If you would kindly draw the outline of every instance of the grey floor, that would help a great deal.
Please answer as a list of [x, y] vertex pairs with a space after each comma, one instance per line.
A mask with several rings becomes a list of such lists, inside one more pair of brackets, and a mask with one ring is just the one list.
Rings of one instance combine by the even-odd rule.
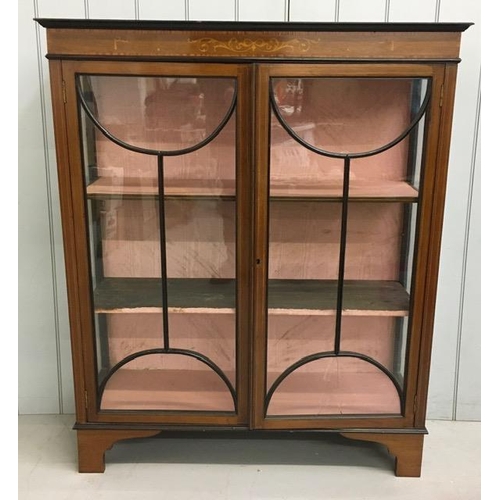
[[158, 499], [187, 500], [248, 500], [315, 499], [356, 500], [372, 499], [423, 500], [480, 500], [480, 423], [429, 421], [428, 428], [430, 433], [425, 439], [422, 478], [394, 478], [392, 459], [380, 445], [340, 439], [245, 440], [239, 439], [151, 439], [118, 443], [106, 455], [107, 468], [105, 474], [77, 474], [76, 469], [76, 436], [72, 428], [74, 420], [72, 416], [48, 415], [19, 416], [19, 500], [81, 500], [85, 499], [154, 500]]

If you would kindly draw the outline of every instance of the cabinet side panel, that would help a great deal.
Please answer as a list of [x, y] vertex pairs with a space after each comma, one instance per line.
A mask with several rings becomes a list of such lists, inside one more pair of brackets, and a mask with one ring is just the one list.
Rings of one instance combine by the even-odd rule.
[[435, 310], [441, 239], [449, 155], [449, 147], [450, 143], [457, 69], [457, 65], [450, 64], [446, 66], [444, 84], [438, 147], [432, 211], [432, 218], [430, 223], [429, 240], [429, 255], [427, 263], [425, 297], [423, 308], [425, 312], [422, 323], [422, 330], [424, 334], [421, 341], [418, 382], [416, 398], [417, 407], [415, 414], [415, 426], [424, 426], [426, 413], [432, 339], [432, 335], [434, 324], [434, 310]]
[[86, 418], [84, 392], [83, 368], [81, 356], [81, 329], [79, 307], [80, 299], [78, 293], [79, 287], [77, 278], [71, 188], [67, 142], [67, 134], [65, 112], [65, 106], [63, 102], [63, 92], [61, 62], [57, 61], [51, 61], [49, 66], [52, 92], [53, 113], [58, 172], [58, 180], [60, 199], [65, 259], [66, 276], [68, 291], [68, 304], [70, 320], [75, 394], [76, 416], [78, 422], [83, 422]]
[[47, 53], [47, 44], [45, 34], [40, 32], [39, 49], [41, 87], [42, 93], [42, 125], [45, 137], [45, 151], [47, 178], [47, 204], [49, 208], [49, 228], [51, 232], [52, 252], [52, 269], [54, 288], [56, 349], [58, 358], [58, 373], [59, 393], [61, 402], [60, 406], [62, 413], [75, 414], [71, 353], [70, 333], [64, 257], [64, 251], [59, 196], [56, 152], [54, 134], [49, 68], [49, 61], [42, 56]]

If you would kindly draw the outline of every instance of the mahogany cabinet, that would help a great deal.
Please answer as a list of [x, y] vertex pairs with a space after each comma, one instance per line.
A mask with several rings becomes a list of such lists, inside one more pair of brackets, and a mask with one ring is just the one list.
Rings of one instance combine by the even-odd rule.
[[104, 454], [116, 441], [178, 431], [329, 431], [350, 438], [383, 443], [396, 458], [396, 475], [420, 475], [442, 220], [460, 36], [467, 24], [339, 24], [176, 22], [37, 19], [47, 32], [70, 316], [80, 472], [104, 471]]

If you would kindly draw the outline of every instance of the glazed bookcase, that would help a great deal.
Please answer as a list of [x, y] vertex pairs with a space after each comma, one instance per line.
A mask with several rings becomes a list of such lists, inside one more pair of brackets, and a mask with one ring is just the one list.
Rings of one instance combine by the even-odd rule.
[[342, 24], [146, 22], [37, 19], [47, 33], [68, 289], [74, 374], [79, 471], [103, 472], [105, 453], [116, 441], [179, 432], [324, 432], [384, 444], [395, 457], [396, 475], [420, 476], [441, 231], [460, 36], [468, 24]]

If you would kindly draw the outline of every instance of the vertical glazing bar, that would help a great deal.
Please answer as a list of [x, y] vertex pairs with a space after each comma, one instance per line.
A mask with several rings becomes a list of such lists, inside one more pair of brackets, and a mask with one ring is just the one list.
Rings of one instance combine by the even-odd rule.
[[158, 155], [158, 178], [159, 200], [158, 204], [159, 220], [160, 244], [161, 273], [162, 291], [163, 330], [164, 344], [165, 351], [169, 349], [169, 333], [168, 310], [168, 294], [167, 271], [167, 251], [165, 212], [164, 174], [163, 157], [162, 155]]
[[344, 280], [346, 247], [347, 237], [348, 198], [349, 192], [350, 160], [349, 156], [344, 157], [344, 170], [342, 202], [342, 208], [341, 231], [339, 255], [339, 269], [338, 274], [337, 297], [336, 322], [335, 331], [335, 340], [334, 351], [337, 355], [340, 351], [341, 335], [341, 328]]

